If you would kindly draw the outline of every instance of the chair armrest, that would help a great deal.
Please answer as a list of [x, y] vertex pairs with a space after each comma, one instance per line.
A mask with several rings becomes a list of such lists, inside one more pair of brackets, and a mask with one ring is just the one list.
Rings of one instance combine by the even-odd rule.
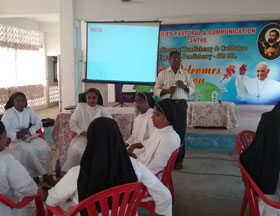
[[[66, 215], [65, 214], [65, 212], [58, 206], [54, 207], [50, 206], [47, 205], [46, 211], [46, 215], [62, 216]], [[50, 214], [51, 213], [53, 214]]]
[[159, 172], [154, 175], [158, 177], [159, 177], [161, 173], [162, 175], [163, 171], [162, 169], [160, 172], [159, 170]]
[[34, 200], [36, 196], [32, 196], [26, 197], [19, 202], [15, 202], [9, 199], [2, 195], [0, 195], [0, 199], [2, 203], [11, 208], [14, 208], [18, 209], [22, 208], [28, 204], [33, 200]]

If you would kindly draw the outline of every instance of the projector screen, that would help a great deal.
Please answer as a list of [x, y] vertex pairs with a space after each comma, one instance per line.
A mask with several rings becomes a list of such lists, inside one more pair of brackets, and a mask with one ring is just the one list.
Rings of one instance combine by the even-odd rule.
[[160, 22], [114, 22], [108, 23], [102, 22], [87, 22], [87, 58], [86, 81], [95, 82], [142, 84], [154, 84], [156, 79], [157, 71], [158, 47]]

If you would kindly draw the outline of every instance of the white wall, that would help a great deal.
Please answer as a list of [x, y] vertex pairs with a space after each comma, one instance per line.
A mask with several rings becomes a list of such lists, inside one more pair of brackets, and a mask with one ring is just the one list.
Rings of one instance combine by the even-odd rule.
[[74, 15], [75, 19], [86, 20], [102, 19], [125, 20], [148, 20], [159, 19], [166, 23], [192, 23], [203, 22], [226, 21], [256, 20], [280, 18], [280, 0], [274, 0], [265, 1], [261, 0], [237, 0], [233, 1], [229, 0], [154, 0], [131, 0], [131, 2], [123, 2], [119, 0], [74, 0]]
[[77, 95], [78, 91], [74, 88], [77, 86], [77, 82], [75, 79], [76, 76], [74, 68], [75, 67], [74, 62], [74, 24], [73, 15], [72, 0], [60, 0], [60, 48], [61, 52], [60, 61], [60, 81], [61, 97], [62, 101], [61, 106], [62, 109], [70, 105], [77, 104]]
[[[131, 0], [131, 2], [122, 2], [121, 0], [68, 0], [71, 5], [73, 1], [73, 11], [75, 19], [85, 20], [108, 19], [143, 19], [148, 20], [160, 18], [166, 23], [191, 23], [202, 22], [225, 21], [255, 20], [274, 19], [280, 18], [280, 0], [274, 0], [265, 1], [261, 0], [234, 0], [236, 1], [228, 0], [164, 0]], [[18, 17], [42, 14], [50, 14], [59, 13], [59, 4], [61, 0], [0, 0], [0, 17], [7, 17], [18, 16]]]
[[45, 32], [45, 37], [46, 51], [46, 55], [49, 56], [56, 56], [60, 55], [60, 37], [59, 32], [47, 32], [46, 34]]
[[0, 17], [13, 17], [15, 16], [20, 17], [33, 15], [44, 14], [49, 14], [58, 13], [59, 11], [59, 1], [57, 0], [0, 0]]
[[60, 55], [60, 33], [59, 35], [60, 28], [59, 23], [45, 22], [44, 23], [40, 23], [40, 30], [43, 32], [45, 32], [45, 36], [46, 54], [48, 56], [56, 56]]

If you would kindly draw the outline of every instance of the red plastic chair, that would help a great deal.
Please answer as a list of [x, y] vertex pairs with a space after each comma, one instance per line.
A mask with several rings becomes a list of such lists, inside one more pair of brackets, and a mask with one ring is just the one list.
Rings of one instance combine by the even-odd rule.
[[[46, 215], [49, 216], [74, 216], [80, 212], [84, 209], [86, 209], [89, 216], [98, 216], [98, 212], [96, 208], [96, 203], [99, 203], [101, 208], [102, 216], [108, 216], [110, 215], [115, 216], [119, 215], [124, 216], [135, 216], [141, 201], [145, 194], [147, 190], [145, 186], [139, 182], [131, 183], [117, 186], [103, 191], [93, 195], [84, 200], [77, 205], [71, 210], [67, 213], [64, 213], [60, 207], [55, 207], [47, 206]], [[108, 204], [108, 198], [112, 198], [111, 214], [109, 213], [110, 211]], [[122, 195], [122, 201], [119, 200]]]
[[0, 202], [1, 202], [5, 205], [11, 208], [13, 208], [20, 209], [24, 207], [28, 204], [33, 200], [35, 200], [36, 208], [36, 216], [45, 216], [45, 211], [43, 202], [41, 192], [41, 191], [38, 187], [37, 195], [25, 197], [22, 201], [16, 203], [13, 201], [7, 198], [1, 194], [0, 195]]
[[260, 216], [259, 208], [259, 204], [258, 197], [264, 201], [267, 205], [269, 205], [274, 208], [280, 209], [280, 203], [273, 201], [266, 196], [257, 185], [254, 181], [240, 162], [240, 160], [238, 160], [238, 162], [242, 175], [245, 188], [245, 192], [247, 196], [249, 203], [249, 216]]
[[72, 139], [76, 137], [77, 134], [76, 133], [72, 131], [71, 135]]
[[242, 130], [244, 131], [240, 131], [236, 138], [235, 144], [237, 153], [240, 155], [241, 153], [247, 149], [252, 142], [255, 136], [255, 132], [248, 130]]
[[[242, 130], [244, 131], [240, 131], [236, 138], [235, 147], [236, 145], [236, 150], [239, 155], [243, 152], [249, 147], [253, 140], [255, 136], [255, 132], [248, 130]], [[243, 216], [248, 202], [247, 192], [245, 190], [244, 194], [241, 208], [240, 212], [240, 216]]]
[[[172, 171], [175, 165], [176, 160], [179, 152], [179, 150], [182, 145], [180, 145], [172, 154], [169, 159], [166, 166], [165, 166], [163, 170], [159, 171], [156, 175], [157, 176], [160, 178], [162, 183], [167, 187], [168, 187], [172, 196], [172, 200], [173, 204], [175, 201], [175, 197], [173, 185], [172, 176]], [[145, 208], [149, 210], [150, 214], [153, 215], [155, 207], [155, 203], [153, 200], [149, 200], [151, 201], [141, 202], [140, 206]], [[151, 198], [151, 197], [147, 191], [145, 198]], [[160, 176], [161, 174], [161, 178]]]
[[36, 133], [39, 134], [39, 137], [45, 140], [44, 133], [44, 128], [41, 128], [37, 130]]

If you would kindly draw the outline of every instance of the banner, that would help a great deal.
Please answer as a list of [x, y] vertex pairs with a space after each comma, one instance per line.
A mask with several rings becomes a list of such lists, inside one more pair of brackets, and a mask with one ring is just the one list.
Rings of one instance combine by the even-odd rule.
[[181, 68], [190, 74], [193, 80], [196, 85], [207, 82], [215, 84], [221, 91], [221, 97], [222, 101], [231, 101], [237, 104], [274, 104], [280, 100], [280, 36], [280, 21], [252, 21], [248, 22], [207, 23], [199, 24], [189, 24], [167, 25], [161, 26], [160, 32], [159, 55], [158, 67], [159, 71], [169, 67], [169, 53], [176, 50], [181, 53], [182, 63]]

